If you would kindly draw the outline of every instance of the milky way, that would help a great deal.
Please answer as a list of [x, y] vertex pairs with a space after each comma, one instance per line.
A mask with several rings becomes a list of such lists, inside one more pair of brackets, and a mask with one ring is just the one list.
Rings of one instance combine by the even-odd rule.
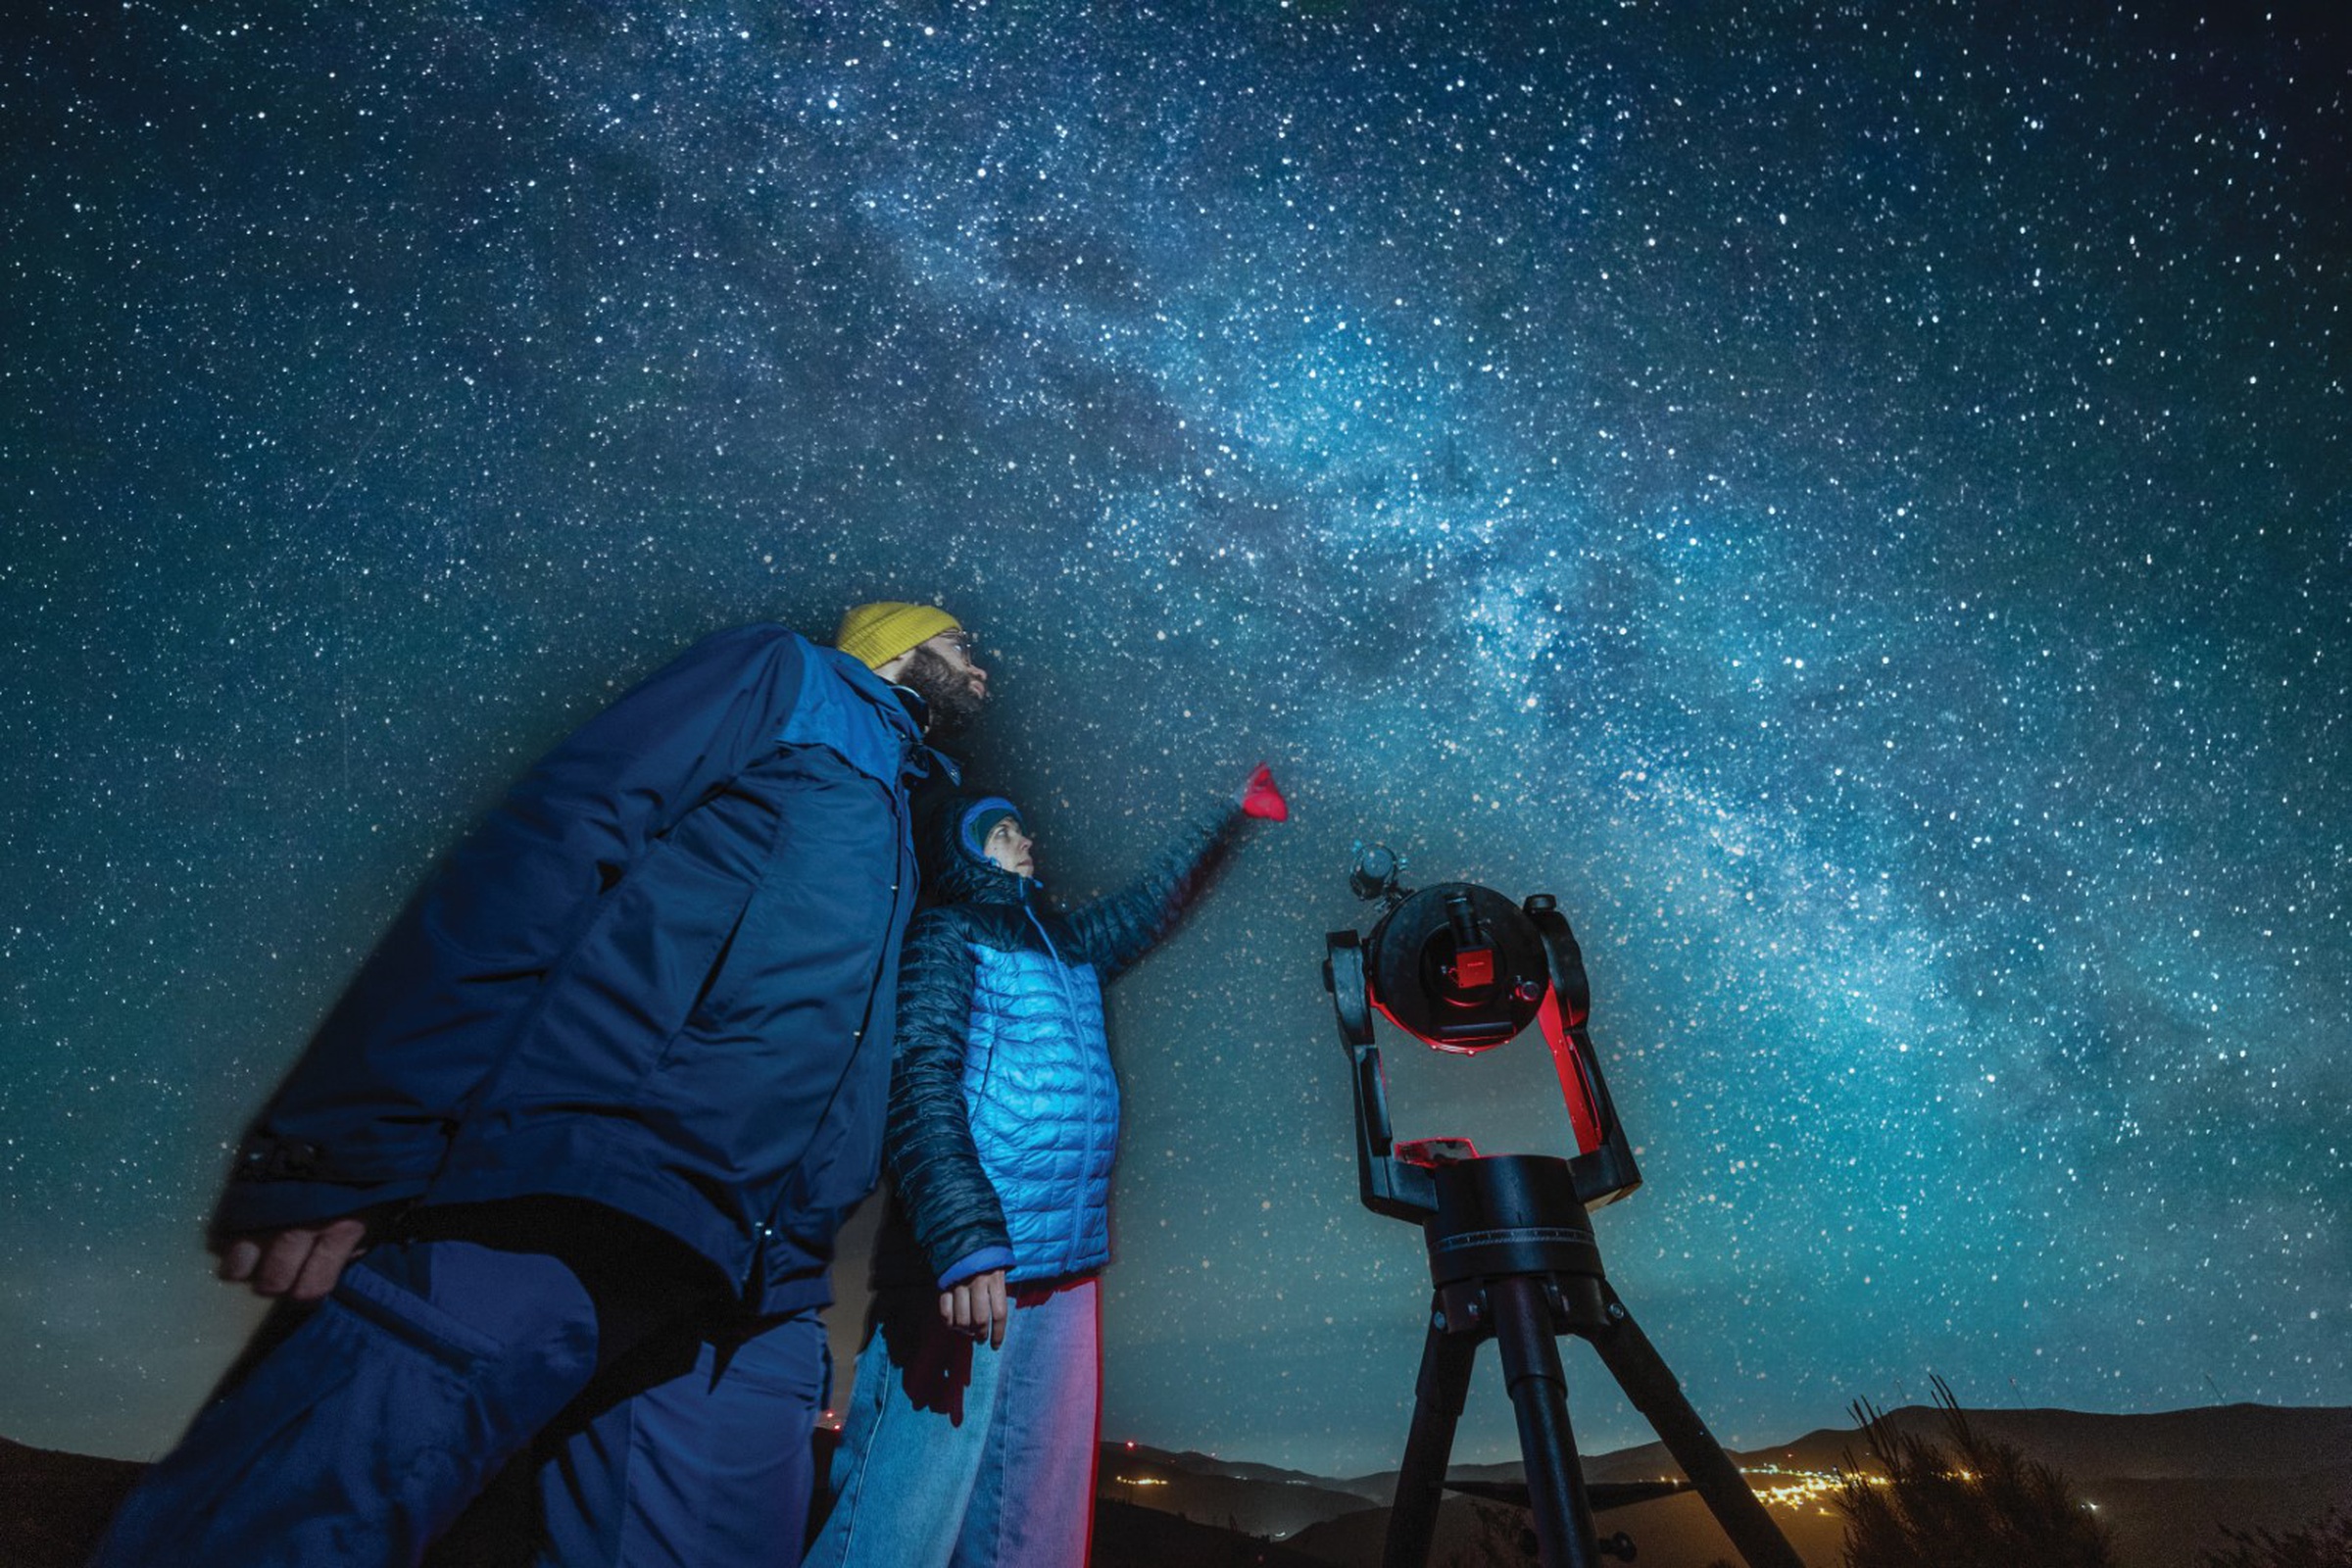
[[[2293, 12], [2230, 23], [2162, 6], [2061, 20], [1980, 6], [1197, 4], [1193, 6], [172, 7], [13, 9], [0, 80], [5, 560], [0, 565], [0, 1025], [5, 1031], [0, 1429], [19, 1441], [141, 1455], [167, 1445], [252, 1320], [197, 1242], [228, 1145], [416, 877], [540, 749], [705, 630], [769, 617], [820, 635], [858, 598], [942, 598], [979, 632], [1002, 699], [968, 750], [975, 773], [1032, 803], [1048, 883], [1074, 898], [1135, 869], [1183, 811], [1271, 760], [1298, 814], [1255, 835], [1192, 925], [1111, 993], [1129, 1111], [1106, 1303], [1107, 1435], [1337, 1472], [1395, 1462], [1428, 1290], [1419, 1238], [1356, 1203], [1344, 1072], [1316, 971], [1357, 838], [1402, 848], [1409, 875], [1557, 894], [1589, 951], [1599, 1040], [1648, 1185], [1597, 1220], [1613, 1279], [1725, 1439], [1763, 1444], [1949, 1381], [1964, 1401], [2138, 1411], [2228, 1400], [2352, 1403], [2352, 969], [2345, 910], [2352, 472], [2346, 446], [2347, 75], [2341, 24]], [[1543, 1152], [1567, 1139], [1540, 1051], [1448, 1060], [1389, 1044], [1401, 1130]], [[1582, 1353], [1570, 1358], [1581, 1437], [1598, 1446], [1647, 1435]], [[1475, 1392], [1464, 1456], [1513, 1450], [1494, 1381]]]

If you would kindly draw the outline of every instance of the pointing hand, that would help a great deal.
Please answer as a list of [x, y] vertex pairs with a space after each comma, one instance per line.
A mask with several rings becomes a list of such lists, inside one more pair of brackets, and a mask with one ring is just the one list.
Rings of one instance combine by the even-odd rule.
[[1261, 763], [1251, 774], [1241, 792], [1240, 805], [1245, 813], [1253, 817], [1280, 822], [1288, 819], [1287, 801], [1274, 781], [1269, 765]]

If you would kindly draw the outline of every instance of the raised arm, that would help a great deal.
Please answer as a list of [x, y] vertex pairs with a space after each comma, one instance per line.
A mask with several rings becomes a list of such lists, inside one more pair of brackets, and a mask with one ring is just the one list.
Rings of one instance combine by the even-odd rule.
[[1234, 799], [1195, 818], [1155, 857], [1142, 876], [1127, 888], [1079, 907], [1067, 916], [1076, 938], [1076, 959], [1093, 964], [1104, 983], [1138, 959], [1173, 929], [1201, 890], [1214, 860], [1246, 817], [1287, 820], [1287, 807], [1266, 766], [1260, 765]]

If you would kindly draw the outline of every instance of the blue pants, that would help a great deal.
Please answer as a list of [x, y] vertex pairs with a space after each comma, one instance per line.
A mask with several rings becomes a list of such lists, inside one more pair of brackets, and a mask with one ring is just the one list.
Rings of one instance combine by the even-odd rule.
[[858, 1361], [856, 1383], [832, 1475], [835, 1507], [808, 1557], [808, 1568], [1084, 1568], [1091, 1532], [1101, 1384], [1098, 1282], [1092, 1277], [1059, 1287], [1018, 1292], [1001, 1348], [975, 1343], [940, 1322], [935, 1291], [891, 1291], [876, 1298], [872, 1333]]
[[155, 1466], [123, 1505], [93, 1560], [93, 1568], [321, 1568], [325, 1565], [415, 1565], [496, 1473], [547, 1428], [553, 1452], [539, 1474], [545, 1520], [542, 1563], [659, 1565], [792, 1564], [802, 1536], [809, 1482], [808, 1436], [823, 1375], [823, 1328], [812, 1309], [714, 1345], [702, 1340], [683, 1294], [669, 1322], [641, 1296], [618, 1303], [555, 1256], [444, 1239], [381, 1246], [348, 1270], [334, 1294], [198, 1416], [179, 1446]]

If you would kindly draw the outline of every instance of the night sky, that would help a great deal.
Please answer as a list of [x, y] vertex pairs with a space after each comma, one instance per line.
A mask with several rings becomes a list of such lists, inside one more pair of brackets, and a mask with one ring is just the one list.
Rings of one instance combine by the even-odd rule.
[[[1395, 843], [1414, 884], [1461, 878], [1560, 897], [1593, 970], [1594, 1030], [1648, 1184], [1596, 1221], [1612, 1277], [1721, 1437], [1763, 1445], [1949, 1381], [1964, 1403], [2139, 1411], [2234, 1400], [2352, 1404], [2352, 53], [2333, 8], [1364, 3], [113, 6], [12, 6], [0, 29], [0, 1435], [134, 1456], [168, 1446], [254, 1315], [198, 1246], [228, 1146], [415, 881], [541, 749], [707, 630], [773, 618], [821, 637], [860, 598], [942, 599], [979, 634], [1000, 701], [966, 750], [975, 776], [1030, 802], [1048, 884], [1074, 899], [1136, 870], [1180, 815], [1271, 760], [1297, 812], [1256, 832], [1192, 924], [1111, 993], [1129, 1112], [1106, 1294], [1106, 1436], [1340, 1473], [1396, 1463], [1427, 1302], [1420, 1238], [1357, 1204], [1343, 1059], [1317, 975], [1325, 930], [1368, 918], [1344, 883], [1353, 840]], [[1387, 1038], [1400, 1132], [1557, 1152], [1568, 1130], [1540, 1049], [1446, 1059]], [[1583, 1349], [1569, 1357], [1579, 1437], [1595, 1449], [1647, 1437]], [[1516, 1452], [1490, 1350], [1458, 1452]]]

